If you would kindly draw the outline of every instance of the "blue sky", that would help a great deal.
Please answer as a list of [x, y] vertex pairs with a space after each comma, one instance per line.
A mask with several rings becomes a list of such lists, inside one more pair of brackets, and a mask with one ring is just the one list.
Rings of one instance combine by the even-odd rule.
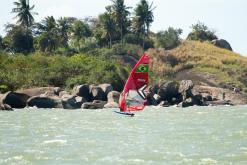
[[[177, 28], [182, 28], [183, 30], [182, 38], [186, 37], [190, 30], [190, 26], [198, 21], [205, 23], [209, 27], [214, 30], [219, 37], [228, 40], [234, 50], [234, 51], [246, 56], [247, 56], [247, 23], [246, 19], [247, 15], [247, 0], [153, 0], [153, 2], [156, 7], [154, 14], [155, 20], [150, 29], [155, 32], [166, 29], [170, 26]], [[35, 11], [40, 14], [34, 17], [36, 21], [40, 21], [46, 16], [54, 15], [56, 19], [62, 16], [73, 16], [81, 18], [88, 16], [96, 16], [100, 13], [104, 12], [105, 6], [111, 4], [111, 0], [30, 0], [30, 4], [36, 4]], [[9, 13], [14, 6], [13, 3], [16, 0], [1, 0], [0, 15], [0, 34], [4, 35], [4, 25], [8, 22], [14, 23], [16, 21], [12, 18], [16, 15]], [[129, 6], [135, 7], [139, 0], [125, 0], [126, 5]]]

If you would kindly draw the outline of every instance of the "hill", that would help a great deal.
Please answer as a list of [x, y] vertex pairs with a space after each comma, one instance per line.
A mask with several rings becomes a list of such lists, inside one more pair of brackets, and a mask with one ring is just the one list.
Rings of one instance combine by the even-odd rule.
[[246, 93], [247, 93], [247, 58], [228, 50], [216, 47], [211, 44], [207, 42], [191, 41], [184, 41], [181, 45], [176, 48], [171, 50], [157, 49], [150, 49], [146, 52], [151, 56], [151, 81], [158, 82], [163, 79], [172, 80], [177, 80], [188, 79], [193, 80], [194, 83], [198, 85], [203, 85], [217, 87], [226, 88], [230, 89], [237, 88]]

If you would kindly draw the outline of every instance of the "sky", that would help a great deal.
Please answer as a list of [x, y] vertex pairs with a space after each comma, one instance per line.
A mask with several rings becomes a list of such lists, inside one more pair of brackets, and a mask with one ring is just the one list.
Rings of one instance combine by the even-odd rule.
[[[181, 28], [183, 31], [182, 37], [184, 40], [191, 30], [191, 25], [197, 23], [198, 21], [202, 22], [211, 29], [216, 31], [217, 36], [222, 39], [226, 39], [231, 45], [234, 51], [243, 55], [247, 56], [247, 4], [247, 0], [149, 0], [149, 2], [153, 2], [154, 6], [156, 7], [154, 11], [154, 22], [152, 23], [151, 30], [157, 32], [161, 30], [165, 30], [169, 27]], [[39, 14], [34, 17], [37, 22], [43, 19], [44, 17], [53, 15], [56, 19], [62, 16], [71, 16], [81, 18], [92, 16], [96, 17], [99, 14], [104, 12], [106, 6], [111, 4], [111, 0], [30, 0], [30, 3], [35, 5], [34, 11]], [[1, 0], [0, 13], [0, 33], [3, 37], [4, 33], [4, 25], [8, 22], [13, 23], [17, 20], [13, 19], [16, 15], [10, 12], [14, 6], [13, 2], [17, 0]], [[140, 0], [125, 0], [126, 5], [134, 8]], [[134, 12], [132, 8], [130, 12]]]

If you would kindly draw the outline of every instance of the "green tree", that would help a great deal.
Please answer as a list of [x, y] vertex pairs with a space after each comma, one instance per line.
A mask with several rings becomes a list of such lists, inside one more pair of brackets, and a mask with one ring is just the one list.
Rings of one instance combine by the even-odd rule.
[[180, 44], [181, 40], [179, 36], [182, 34], [182, 29], [176, 29], [172, 27], [169, 27], [168, 30], [165, 31], [161, 31], [156, 34], [156, 41], [155, 46], [158, 48], [172, 49], [176, 47]]
[[80, 20], [76, 20], [72, 26], [71, 30], [72, 34], [72, 38], [78, 51], [80, 51], [82, 45], [83, 44], [80, 44], [85, 42], [85, 38], [90, 37], [92, 34], [91, 29], [90, 31], [89, 25]]
[[29, 27], [31, 27], [33, 25], [34, 21], [33, 15], [38, 14], [34, 12], [31, 11], [34, 9], [35, 5], [30, 6], [29, 1], [30, 0], [19, 0], [16, 2], [14, 2], [14, 4], [16, 7], [17, 8], [13, 8], [12, 11], [13, 13], [17, 13], [17, 16], [16, 16], [18, 19], [17, 23], [18, 23], [26, 28], [26, 31], [28, 31]]
[[71, 23], [68, 18], [64, 17], [62, 17], [57, 21], [58, 23], [58, 31], [60, 38], [60, 42], [63, 47], [68, 47], [68, 42], [69, 36], [68, 38], [69, 30], [71, 27]]
[[58, 27], [56, 21], [53, 16], [49, 16], [36, 25], [37, 29], [37, 34], [40, 34], [40, 36], [38, 36], [38, 41], [39, 49], [44, 52], [50, 52], [55, 51], [59, 44], [59, 40]]
[[102, 23], [103, 31], [102, 38], [106, 38], [108, 40], [109, 46], [111, 49], [113, 37], [116, 37], [113, 35], [116, 35], [116, 24], [113, 17], [112, 13], [109, 8], [108, 11], [109, 12], [106, 12], [100, 16], [100, 22]]
[[4, 39], [4, 42], [7, 43], [8, 50], [13, 53], [28, 53], [33, 50], [33, 37], [30, 31], [26, 31], [26, 29], [22, 26], [20, 26], [9, 24], [6, 27], [6, 29], [7, 33]]
[[123, 43], [123, 37], [128, 31], [129, 25], [130, 27], [130, 22], [128, 18], [128, 17], [130, 13], [130, 12], [127, 10], [131, 8], [129, 7], [128, 7], [124, 4], [124, 0], [112, 0], [113, 4], [112, 7], [114, 18], [116, 22], [116, 24], [118, 28], [120, 31], [121, 43]]
[[204, 23], [200, 22], [196, 23], [198, 24], [194, 24], [190, 27], [192, 28], [192, 32], [189, 33], [187, 37], [188, 40], [194, 40], [207, 41], [205, 40], [211, 41], [218, 38], [215, 34], [215, 32], [209, 29]]
[[142, 44], [144, 49], [145, 45], [145, 36], [147, 36], [148, 37], [151, 24], [154, 20], [153, 11], [155, 8], [154, 6], [153, 8], [153, 3], [149, 4], [147, 0], [141, 0], [137, 6], [134, 10], [134, 17], [132, 21], [132, 26], [134, 33], [138, 34], [139, 36], [141, 35], [143, 39], [143, 43]]

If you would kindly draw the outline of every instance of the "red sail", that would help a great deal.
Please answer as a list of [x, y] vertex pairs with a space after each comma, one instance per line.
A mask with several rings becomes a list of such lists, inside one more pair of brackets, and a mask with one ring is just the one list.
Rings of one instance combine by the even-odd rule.
[[120, 111], [123, 112], [128, 112], [132, 111], [143, 110], [147, 102], [148, 79], [149, 62], [149, 58], [148, 55], [144, 54], [140, 59], [132, 70], [128, 79], [125, 84], [124, 89], [121, 95], [120, 102], [119, 100]]

